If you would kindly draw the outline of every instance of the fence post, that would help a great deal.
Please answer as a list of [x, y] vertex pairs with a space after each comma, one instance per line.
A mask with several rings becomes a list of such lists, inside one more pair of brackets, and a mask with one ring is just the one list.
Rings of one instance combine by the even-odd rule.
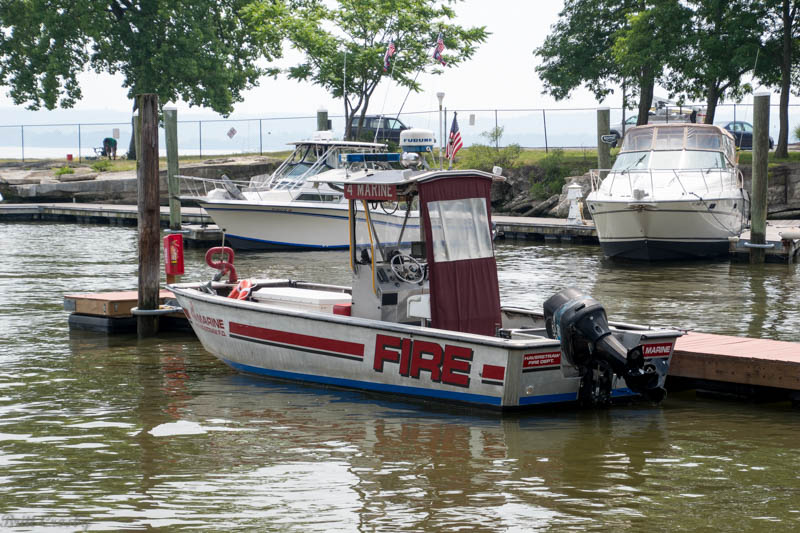
[[259, 119], [259, 151], [260, 155], [263, 155], [263, 136], [262, 123], [262, 119]]
[[180, 185], [177, 177], [179, 168], [178, 155], [177, 120], [177, 108], [171, 104], [163, 108], [165, 140], [167, 157], [167, 173], [168, 195], [170, 217], [170, 221], [169, 225], [170, 229], [176, 231], [181, 229], [181, 206], [179, 198], [180, 192]]
[[[160, 254], [159, 156], [158, 151], [158, 97], [154, 94], [139, 94], [138, 98], [140, 145], [137, 174], [138, 194], [138, 310], [153, 310], [159, 308]], [[158, 332], [158, 317], [151, 315], [137, 315], [137, 333], [140, 338], [152, 336]]]
[[81, 125], [79, 122], [78, 127], [78, 147], [79, 163], [83, 162], [82, 161], [81, 148]]
[[[768, 138], [770, 94], [768, 93], [754, 95], [752, 157], [751, 228], [751, 243], [757, 245], [766, 243], [766, 224], [768, 200], [767, 196], [768, 180], [768, 164], [769, 142]], [[764, 263], [766, 253], [763, 248], [755, 247], [750, 249], [750, 263]]]
[[[610, 135], [610, 108], [606, 107], [597, 109], [597, 140], [598, 168], [602, 171], [610, 168], [610, 145], [602, 141], [602, 137], [606, 135]], [[606, 173], [600, 171], [600, 179], [604, 178]]]
[[546, 114], [545, 109], [542, 109], [542, 114], [544, 133], [545, 147], [546, 155], [548, 152], [548, 140], [547, 136], [546, 119]]
[[203, 158], [202, 157], [202, 121], [198, 120], [199, 132], [199, 157]]
[[494, 135], [496, 143], [496, 150], [499, 150], [499, 136], [497, 135], [498, 131], [498, 113], [497, 109], [494, 110], [495, 118], [495, 135]]
[[25, 162], [24, 149], [24, 125], [20, 125], [21, 131], [21, 142], [22, 156], [22, 160], [23, 164]]

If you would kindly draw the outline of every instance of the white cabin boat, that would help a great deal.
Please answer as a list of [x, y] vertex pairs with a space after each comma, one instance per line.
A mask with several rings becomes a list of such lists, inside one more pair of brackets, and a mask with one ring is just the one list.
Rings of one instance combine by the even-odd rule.
[[626, 134], [619, 154], [611, 170], [592, 170], [592, 190], [586, 201], [597, 230], [599, 241], [606, 256], [642, 260], [657, 260], [711, 257], [726, 254], [729, 247], [729, 237], [739, 236], [748, 223], [749, 201], [738, 166], [734, 140], [730, 133], [717, 126], [696, 124], [660, 124], [631, 128]]
[[[182, 189], [192, 191], [189, 195], [180, 196], [183, 201], [194, 201], [204, 209], [225, 234], [226, 241], [234, 248], [244, 250], [287, 249], [342, 249], [348, 247], [347, 234], [348, 208], [343, 193], [326, 183], [309, 183], [309, 178], [325, 172], [338, 170], [347, 174], [390, 167], [385, 159], [377, 160], [369, 156], [385, 151], [386, 145], [377, 143], [317, 139], [295, 142], [292, 154], [271, 174], [255, 176], [246, 183], [236, 183], [227, 179], [215, 180], [183, 176]], [[406, 220], [404, 208], [398, 211], [397, 204], [380, 202], [372, 205], [374, 221], [381, 234], [395, 232], [405, 223], [408, 231], [418, 231], [418, 216], [414, 213]], [[431, 133], [429, 141], [431, 147], [434, 141]]]
[[[232, 273], [228, 282], [184, 283], [169, 285], [205, 349], [238, 371], [262, 376], [421, 398], [444, 403], [454, 402], [504, 409], [559, 403], [605, 404], [616, 398], [643, 396], [658, 402], [665, 396], [664, 384], [678, 331], [607, 322], [605, 311], [598, 302], [574, 289], [567, 289], [546, 300], [543, 313], [501, 306], [491, 231], [490, 191], [493, 180], [504, 179], [481, 171], [391, 170], [341, 178], [333, 185], [347, 197], [349, 256], [354, 285], [348, 287], [283, 279], [237, 281], [235, 270], [224, 261], [209, 263]], [[418, 239], [406, 247], [402, 230], [392, 240], [376, 238], [375, 225], [366, 204], [388, 197], [419, 202], [422, 227]], [[359, 231], [366, 231], [368, 245], [360, 245]], [[366, 215], [366, 225], [357, 223], [359, 212]], [[330, 178], [320, 174], [311, 181]]]

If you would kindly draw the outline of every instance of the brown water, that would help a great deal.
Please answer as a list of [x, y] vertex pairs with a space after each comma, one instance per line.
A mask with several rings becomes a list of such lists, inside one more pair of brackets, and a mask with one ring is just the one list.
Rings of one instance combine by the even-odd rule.
[[[133, 289], [136, 282], [135, 230], [78, 225], [0, 224], [0, 365], [0, 529], [42, 531], [172, 529], [275, 531], [662, 531], [791, 531], [800, 529], [800, 461], [798, 431], [800, 412], [782, 404], [748, 404], [673, 394], [659, 407], [643, 405], [599, 411], [543, 410], [517, 416], [504, 416], [251, 378], [234, 373], [207, 354], [191, 336], [171, 335], [149, 340], [68, 332], [61, 296], [68, 292]], [[800, 341], [799, 272], [797, 266], [773, 265], [754, 267], [723, 262], [653, 266], [611, 264], [600, 258], [599, 247], [498, 245], [502, 298], [508, 303], [537, 308], [553, 292], [573, 284], [604, 302], [615, 319], [693, 327], [704, 331]], [[344, 253], [240, 254], [236, 263], [245, 274], [347, 283]], [[208, 278], [201, 251], [188, 251], [190, 279]]]

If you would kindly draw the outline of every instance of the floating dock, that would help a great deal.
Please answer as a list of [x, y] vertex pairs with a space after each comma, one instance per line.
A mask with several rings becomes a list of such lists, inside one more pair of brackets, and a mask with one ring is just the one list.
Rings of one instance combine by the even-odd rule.
[[[132, 309], [137, 306], [138, 294], [137, 290], [111, 292], [71, 294], [64, 295], [63, 305], [65, 310], [70, 311], [68, 322], [70, 329], [92, 331], [111, 334], [124, 333], [136, 333], [137, 321], [132, 313]], [[161, 328], [166, 330], [183, 329], [190, 329], [188, 322], [182, 312], [176, 312], [160, 317]], [[159, 293], [159, 304], [163, 305], [175, 300], [171, 291], [161, 289]]]
[[670, 380], [680, 388], [691, 388], [764, 399], [789, 399], [796, 405], [800, 405], [800, 343], [690, 332], [677, 340], [669, 372]]
[[499, 235], [503, 235], [504, 239], [525, 240], [541, 240], [557, 242], [572, 242], [594, 244], [599, 242], [593, 221], [586, 221], [582, 224], [574, 224], [565, 219], [538, 217], [493, 216], [491, 221], [495, 224]]

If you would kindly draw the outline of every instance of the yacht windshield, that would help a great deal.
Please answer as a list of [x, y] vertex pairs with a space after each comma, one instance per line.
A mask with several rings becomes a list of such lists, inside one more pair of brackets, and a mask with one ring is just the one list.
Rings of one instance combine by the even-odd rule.
[[723, 169], [727, 167], [722, 152], [708, 151], [682, 150], [666, 150], [664, 151], [642, 152], [627, 152], [619, 154], [612, 168], [613, 170], [624, 171], [652, 169], [657, 170], [682, 169]]

